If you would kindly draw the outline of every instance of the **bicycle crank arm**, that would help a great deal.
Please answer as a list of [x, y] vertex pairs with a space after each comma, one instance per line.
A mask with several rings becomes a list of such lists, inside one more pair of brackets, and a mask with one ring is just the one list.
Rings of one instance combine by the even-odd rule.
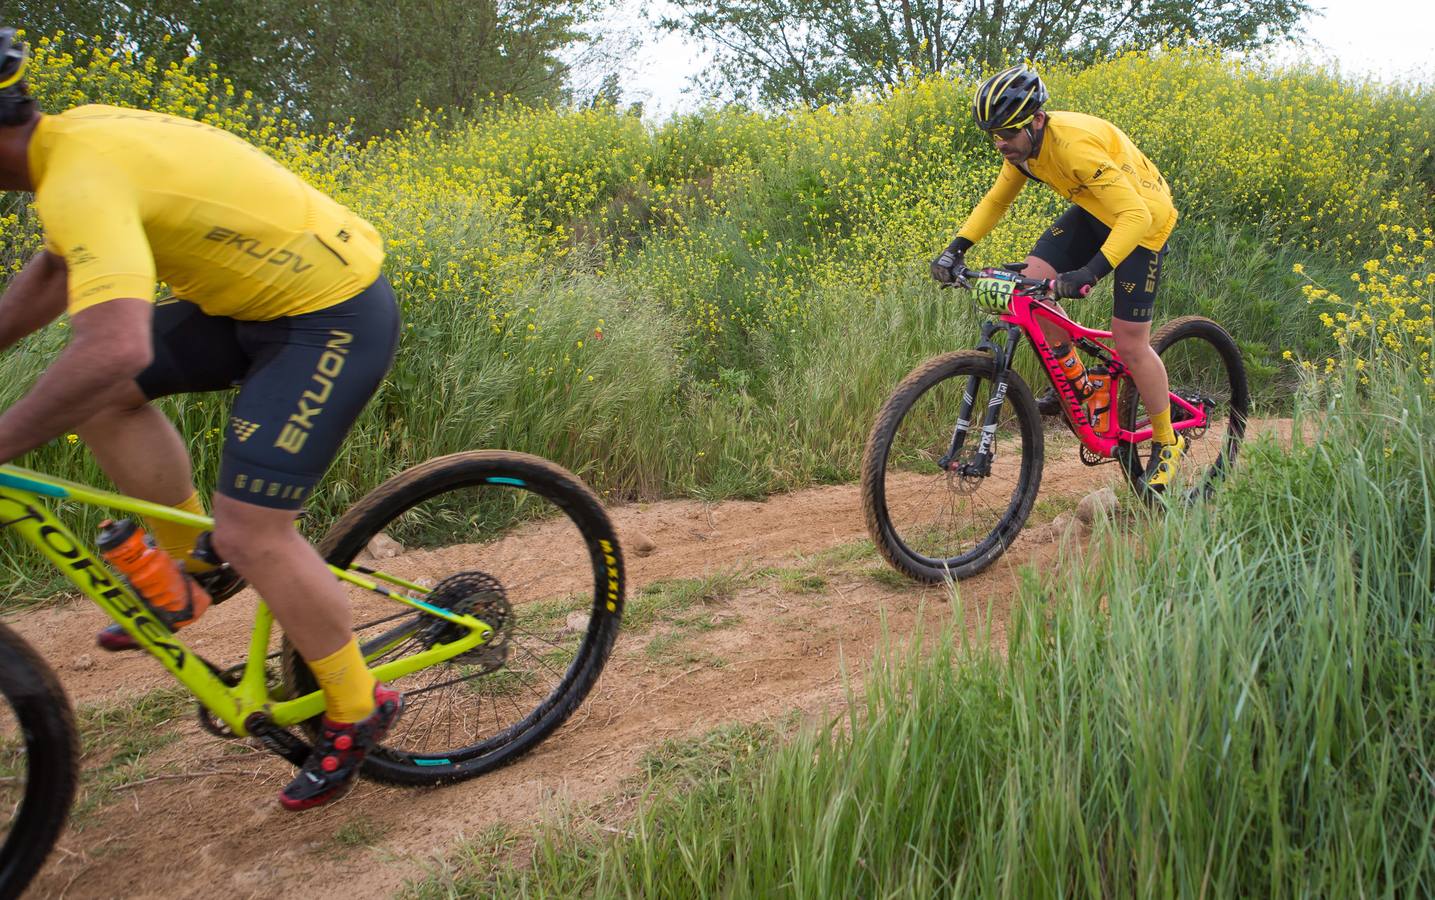
[[268, 714], [263, 712], [257, 712], [250, 715], [245, 721], [245, 729], [248, 734], [259, 739], [266, 749], [285, 759], [297, 767], [301, 767], [310, 755], [312, 749], [310, 745], [286, 729], [275, 724]]

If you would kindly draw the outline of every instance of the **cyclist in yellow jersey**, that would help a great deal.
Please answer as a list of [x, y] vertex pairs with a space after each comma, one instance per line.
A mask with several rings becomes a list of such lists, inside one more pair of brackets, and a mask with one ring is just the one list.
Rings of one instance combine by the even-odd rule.
[[[332, 800], [350, 787], [368, 750], [382, 739], [401, 713], [401, 695], [375, 682], [355, 642], [347, 597], [316, 551], [294, 528], [295, 516], [392, 363], [400, 325], [394, 293], [380, 273], [383, 243], [373, 227], [239, 138], [201, 123], [151, 112], [96, 105], [45, 116], [27, 94], [25, 49], [9, 28], [0, 29], [0, 189], [32, 191], [46, 245], [11, 281], [0, 298], [0, 349], [69, 312], [71, 340], [26, 395], [0, 415], [0, 461], [9, 461], [73, 429], [79, 433], [118, 488], [134, 496], [202, 514], [185, 445], [175, 428], [150, 401], [163, 395], [237, 387], [213, 500], [214, 550], [262, 594], [326, 693], [325, 727], [312, 755], [279, 797], [286, 809], [304, 809]], [[155, 519], [148, 524], [159, 545], [220, 600], [243, 584], [221, 582], [213, 561], [191, 556], [198, 531]], [[157, 617], [176, 628], [198, 618], [208, 600], [196, 587], [184, 609], [151, 605]], [[135, 646], [124, 631], [107, 628], [99, 642], [110, 651]], [[167, 283], [174, 296], [156, 298], [156, 281]]]
[[[1111, 271], [1116, 272], [1112, 326], [1114, 342], [1150, 414], [1156, 446], [1144, 480], [1147, 489], [1160, 493], [1169, 485], [1186, 443], [1171, 426], [1168, 377], [1160, 358], [1150, 344], [1151, 319], [1166, 243], [1178, 219], [1168, 185], [1155, 166], [1118, 127], [1100, 118], [1073, 112], [1043, 110], [1049, 94], [1037, 73], [1018, 65], [988, 78], [977, 88], [972, 111], [979, 128], [988, 133], [1005, 160], [995, 183], [958, 231], [958, 235], [931, 265], [933, 278], [950, 284], [963, 264], [966, 252], [993, 228], [1028, 180], [1040, 180], [1073, 203], [1040, 238], [1027, 258], [1024, 276], [1055, 280], [1058, 297], [1075, 298]], [[1039, 320], [1070, 381], [1085, 401], [1096, 430], [1105, 430], [1114, 399], [1110, 376], [1088, 372], [1064, 332]], [[1044, 414], [1056, 415], [1061, 406], [1053, 391], [1038, 403]]]

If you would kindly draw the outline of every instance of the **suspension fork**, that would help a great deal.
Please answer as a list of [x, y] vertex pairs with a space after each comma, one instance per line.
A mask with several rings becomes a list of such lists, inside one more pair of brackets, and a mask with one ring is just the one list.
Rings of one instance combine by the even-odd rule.
[[[993, 389], [983, 417], [980, 442], [973, 460], [959, 468], [962, 475], [986, 476], [990, 474], [998, 418], [1005, 399], [1009, 381], [1010, 364], [1018, 348], [1022, 332], [1020, 326], [986, 321], [981, 324], [981, 341], [976, 349], [991, 352], [993, 361]], [[945, 471], [957, 471], [956, 462], [964, 445], [971, 426], [979, 380], [979, 376], [970, 376], [964, 390], [957, 418], [947, 452], [937, 463]], [[999, 332], [1005, 333], [1005, 340], [999, 343], [992, 339]]]

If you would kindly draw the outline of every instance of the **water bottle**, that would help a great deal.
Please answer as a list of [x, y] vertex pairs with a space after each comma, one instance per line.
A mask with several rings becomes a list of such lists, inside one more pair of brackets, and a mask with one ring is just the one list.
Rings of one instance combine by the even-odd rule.
[[151, 608], [159, 612], [167, 625], [176, 628], [189, 624], [201, 616], [211, 603], [209, 594], [189, 576], [183, 572], [175, 561], [155, 546], [153, 540], [130, 519], [107, 520], [101, 524], [97, 544], [104, 559], [127, 579], [132, 587]]

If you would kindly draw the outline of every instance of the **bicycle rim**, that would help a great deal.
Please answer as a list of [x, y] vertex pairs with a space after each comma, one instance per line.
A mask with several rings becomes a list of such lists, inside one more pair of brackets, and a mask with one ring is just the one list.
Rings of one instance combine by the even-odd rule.
[[[402, 783], [427, 783], [476, 775], [516, 758], [564, 722], [591, 688], [612, 647], [622, 609], [622, 564], [615, 536], [600, 504], [576, 477], [545, 461], [523, 455], [488, 452], [442, 458], [405, 472], [374, 492], [340, 521], [322, 545], [330, 562], [371, 569], [427, 591], [426, 601], [475, 615], [495, 627], [494, 639], [484, 647], [390, 683], [404, 693], [404, 715], [364, 768], [369, 776]], [[371, 668], [456, 637], [435, 617], [405, 612], [375, 594], [351, 587], [356, 635]], [[311, 689], [312, 675], [291, 650], [286, 652], [286, 674], [296, 691]]]
[[1009, 374], [1008, 391], [997, 418], [990, 472], [981, 475], [943, 469], [940, 461], [948, 453], [965, 391], [974, 383], [973, 421], [954, 466], [961, 467], [975, 463], [983, 417], [994, 389], [990, 356], [974, 354], [951, 354], [933, 360], [908, 376], [884, 405], [870, 438], [863, 469], [863, 498], [871, 534], [888, 561], [913, 578], [926, 581], [968, 577], [992, 563], [1016, 537], [1029, 514], [1039, 486], [1042, 464], [1042, 434], [1030, 390], [1014, 372]]
[[[1234, 340], [1215, 322], [1199, 317], [1185, 317], [1166, 324], [1151, 339], [1166, 369], [1172, 393], [1206, 412], [1207, 427], [1181, 429], [1187, 445], [1178, 472], [1178, 479], [1188, 497], [1202, 496], [1212, 490], [1235, 462], [1249, 411], [1249, 398], [1244, 368]], [[1120, 405], [1123, 424], [1130, 429], [1148, 426], [1149, 416], [1129, 378], [1122, 387], [1124, 396]], [[1153, 446], [1149, 443], [1128, 452], [1123, 471], [1135, 483], [1150, 460]], [[1177, 426], [1190, 415], [1173, 404], [1171, 421]]]
[[0, 897], [18, 897], [40, 868], [64, 825], [76, 787], [76, 742], [72, 712], [58, 681], [41, 659], [10, 629], [0, 624]]

